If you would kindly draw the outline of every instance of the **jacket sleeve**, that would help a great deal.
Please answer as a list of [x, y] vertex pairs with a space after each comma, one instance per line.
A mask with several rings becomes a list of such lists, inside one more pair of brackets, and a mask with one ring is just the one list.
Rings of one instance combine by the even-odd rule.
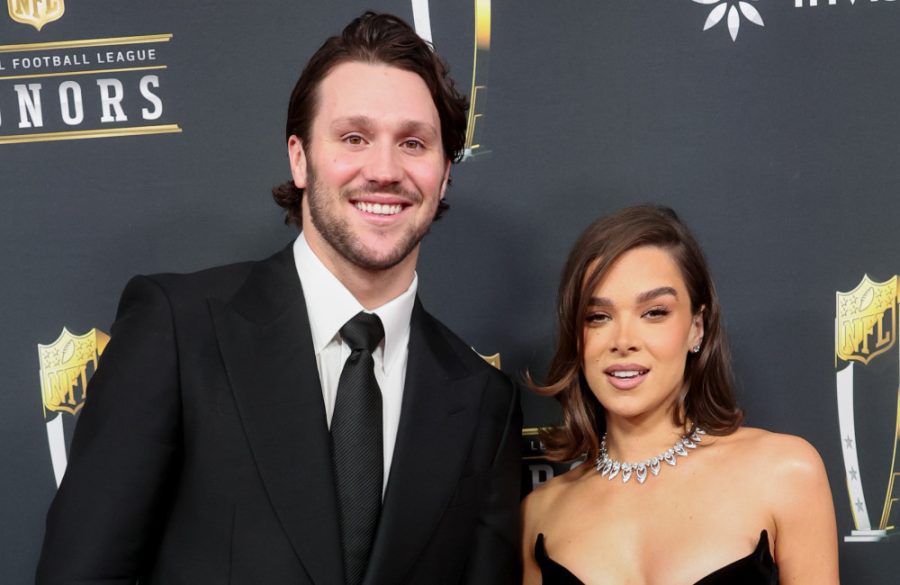
[[519, 555], [519, 521], [521, 478], [521, 442], [522, 416], [518, 386], [507, 381], [513, 387], [507, 393], [510, 397], [502, 436], [490, 470], [469, 557], [463, 580], [467, 585], [501, 585], [521, 582]]
[[177, 353], [173, 313], [165, 292], [151, 277], [133, 277], [123, 293], [109, 343], [88, 386], [86, 400], [74, 432], [66, 474], [47, 514], [46, 531], [36, 576], [36, 584], [122, 585], [134, 583], [148, 567], [157, 548], [162, 524], [167, 515], [173, 480], [181, 455], [180, 402]]

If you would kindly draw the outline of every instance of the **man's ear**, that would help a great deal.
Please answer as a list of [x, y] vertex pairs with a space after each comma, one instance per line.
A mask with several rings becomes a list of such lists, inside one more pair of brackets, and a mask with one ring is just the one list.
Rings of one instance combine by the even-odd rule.
[[288, 152], [292, 177], [295, 186], [300, 189], [305, 189], [307, 186], [308, 175], [307, 170], [307, 161], [306, 154], [301, 139], [295, 135], [291, 135], [288, 141]]
[[449, 182], [451, 163], [450, 159], [445, 162], [445, 168], [444, 175], [441, 186], [440, 195], [441, 201], [445, 196], [446, 190], [448, 186]]

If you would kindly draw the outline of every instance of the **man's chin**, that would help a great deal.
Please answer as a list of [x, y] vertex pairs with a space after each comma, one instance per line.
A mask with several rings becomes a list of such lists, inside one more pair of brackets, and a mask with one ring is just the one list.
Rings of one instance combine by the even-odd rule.
[[348, 260], [358, 267], [370, 271], [382, 271], [391, 269], [400, 264], [409, 257], [415, 248], [415, 245], [410, 249], [403, 248], [384, 251], [374, 250], [370, 248], [354, 249], [350, 254], [344, 255]]
[[374, 233], [370, 231], [350, 228], [347, 223], [322, 221], [313, 215], [313, 223], [322, 237], [338, 256], [350, 264], [360, 269], [373, 272], [389, 270], [401, 264], [415, 253], [421, 240], [427, 232], [427, 229], [419, 232], [413, 230], [399, 231], [395, 233]]

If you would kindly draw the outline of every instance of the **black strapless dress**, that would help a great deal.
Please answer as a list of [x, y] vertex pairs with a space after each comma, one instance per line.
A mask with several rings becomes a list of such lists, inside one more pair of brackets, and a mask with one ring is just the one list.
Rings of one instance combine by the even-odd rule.
[[[716, 571], [698, 581], [693, 585], [778, 585], [778, 571], [770, 552], [767, 531], [763, 530], [756, 548], [751, 554]], [[585, 585], [579, 579], [563, 566], [555, 562], [547, 555], [544, 544], [543, 534], [539, 534], [536, 541], [534, 551], [537, 562], [540, 568], [544, 585]]]

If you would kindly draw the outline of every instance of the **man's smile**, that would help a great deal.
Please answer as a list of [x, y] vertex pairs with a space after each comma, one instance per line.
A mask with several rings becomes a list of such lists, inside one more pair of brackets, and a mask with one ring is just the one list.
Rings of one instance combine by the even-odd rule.
[[356, 208], [367, 213], [379, 215], [395, 215], [401, 212], [403, 206], [399, 204], [387, 204], [362, 202], [355, 203]]

